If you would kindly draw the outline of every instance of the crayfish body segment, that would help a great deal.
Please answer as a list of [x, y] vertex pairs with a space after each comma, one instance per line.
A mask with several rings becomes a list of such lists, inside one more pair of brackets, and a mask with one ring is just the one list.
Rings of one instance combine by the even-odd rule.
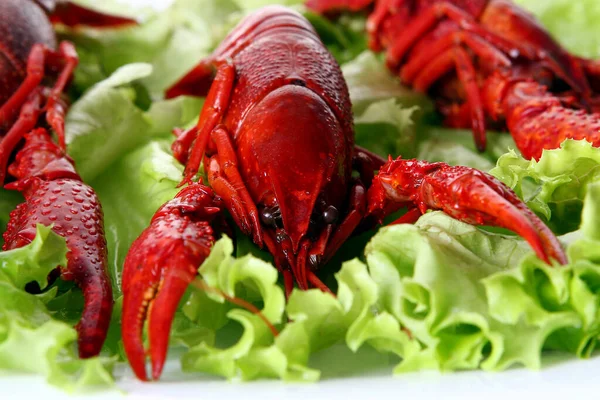
[[585, 139], [596, 146], [600, 146], [600, 120], [597, 114], [587, 112], [600, 110], [600, 100], [597, 92], [600, 73], [598, 62], [575, 57], [557, 43], [532, 15], [508, 0], [306, 0], [307, 6], [317, 12], [324, 13], [343, 10], [358, 11], [375, 5], [368, 19], [367, 28], [372, 51], [386, 51], [386, 62], [389, 69], [400, 77], [403, 83], [419, 91], [430, 93], [449, 127], [472, 128], [477, 148], [482, 151], [486, 148], [486, 126], [493, 126], [499, 129], [508, 128], [524, 157], [538, 159], [544, 149], [556, 149], [566, 139]]
[[[168, 98], [183, 94], [207, 96], [197, 126], [179, 134], [172, 148], [176, 158], [186, 165], [182, 185], [191, 190], [198, 185], [193, 180], [202, 162], [213, 191], [222, 201], [222, 208], [228, 210], [236, 224], [260, 246], [266, 246], [283, 277], [288, 296], [296, 284], [301, 290], [312, 287], [330, 291], [315, 274], [356, 230], [371, 226], [403, 206], [411, 210], [401, 222], [411, 222], [428, 209], [442, 210], [468, 223], [504, 226], [524, 236], [542, 259], [548, 262], [553, 258], [562, 263], [567, 259], [556, 238], [510, 189], [487, 174], [467, 168], [409, 160], [385, 160], [354, 145], [354, 127], [348, 90], [339, 67], [306, 19], [294, 11], [281, 7], [266, 7], [245, 18], [208, 59], [204, 60], [167, 92]], [[172, 207], [155, 220], [136, 242], [127, 258], [124, 273], [124, 306], [122, 328], [128, 357], [138, 378], [147, 380], [144, 365], [145, 356], [141, 335], [149, 304], [150, 354], [154, 380], [159, 377], [165, 357], [173, 310], [214, 241], [208, 227], [215, 216], [203, 215], [204, 244], [187, 249], [171, 224], [194, 226], [185, 214]], [[156, 322], [158, 298], [170, 305], [159, 308], [161, 313], [168, 313], [160, 327]], [[173, 250], [169, 259], [152, 251], [157, 247]], [[174, 220], [169, 224], [161, 222], [172, 211]], [[172, 274], [176, 276], [178, 285], [166, 284]], [[359, 172], [359, 178], [352, 175], [354, 169]]]

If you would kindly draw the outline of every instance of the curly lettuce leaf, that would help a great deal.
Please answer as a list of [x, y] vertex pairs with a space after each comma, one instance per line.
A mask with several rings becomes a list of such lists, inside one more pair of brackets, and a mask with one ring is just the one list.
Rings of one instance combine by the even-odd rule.
[[435, 212], [424, 215], [415, 225], [394, 226], [382, 229], [372, 240], [365, 251], [371, 274], [381, 287], [381, 307], [396, 317], [425, 347], [420, 353], [400, 364], [395, 371], [419, 369], [425, 366], [448, 370], [477, 368], [483, 359], [484, 348], [491, 341], [503, 339], [491, 330], [489, 314], [486, 309], [485, 290], [480, 280], [498, 271], [513, 267], [528, 250], [520, 241], [484, 232], [450, 218], [443, 213]]
[[66, 265], [66, 254], [67, 250], [65, 240], [61, 237], [53, 233], [50, 228], [38, 225], [37, 232], [35, 240], [27, 246], [9, 251], [4, 252], [0, 252], [0, 280], [10, 283], [17, 288], [24, 290], [27, 283], [36, 281], [42, 290], [47, 286], [47, 275], [59, 265]]
[[[372, 310], [377, 301], [377, 287], [369, 275], [366, 266], [357, 260], [345, 264], [336, 276], [339, 288], [337, 298], [317, 290], [293, 291], [285, 308], [287, 316], [291, 321], [282, 325], [285, 302], [282, 289], [277, 283], [278, 271], [271, 265], [249, 255], [236, 259], [232, 257], [233, 245], [227, 237], [217, 242], [210, 256], [199, 270], [203, 280], [210, 287], [261, 305], [262, 313], [271, 323], [283, 327], [275, 339], [265, 323], [257, 315], [223, 302], [224, 298], [217, 293], [194, 290], [183, 307], [184, 314], [194, 323], [216, 333], [200, 343], [190, 347], [189, 351], [182, 357], [182, 370], [216, 374], [232, 379], [278, 378], [289, 381], [311, 381], [319, 379], [322, 372], [319, 363], [309, 365], [310, 355], [319, 352], [335, 351], [337, 344], [344, 343], [355, 353], [365, 342], [377, 350], [383, 352], [389, 351], [401, 357], [419, 352], [419, 345], [400, 329], [399, 323], [389, 314]], [[352, 368], [356, 373], [365, 367], [358, 356]]]
[[46, 376], [49, 383], [68, 391], [75, 391], [85, 387], [113, 385], [112, 371], [113, 359], [104, 357], [97, 357], [86, 360], [79, 360], [76, 350], [77, 331], [67, 323], [55, 319], [44, 303], [56, 294], [55, 288], [39, 296], [32, 295], [24, 291], [25, 285], [32, 281], [36, 281], [42, 289], [46, 287], [48, 274], [59, 265], [65, 265], [67, 249], [65, 240], [51, 231], [51, 229], [40, 225], [37, 229], [37, 235], [31, 244], [21, 248], [0, 253], [0, 370], [38, 374]]
[[594, 183], [600, 181], [600, 149], [594, 147], [586, 141], [567, 140], [562, 144], [560, 149], [544, 151], [539, 161], [532, 160], [528, 161], [514, 152], [510, 152], [500, 157], [496, 167], [490, 172], [509, 186], [523, 199], [530, 208], [544, 218], [555, 232], [566, 233], [577, 229], [581, 221], [580, 217], [588, 187]]
[[[599, 294], [597, 282], [600, 276], [600, 261], [598, 247], [600, 238], [597, 228], [600, 217], [600, 183], [595, 183], [589, 186], [584, 203], [581, 228], [576, 235], [568, 236], [570, 243], [567, 250], [570, 264], [561, 268], [550, 268], [534, 257], [527, 257], [517, 269], [497, 274], [484, 281], [488, 295], [490, 309], [498, 320], [508, 324], [526, 321], [541, 327], [541, 320], [550, 318], [567, 320], [576, 317], [576, 325], [552, 332], [546, 343], [547, 347], [571, 352], [580, 357], [588, 357], [594, 349], [600, 332], [600, 325], [598, 308]], [[505, 301], [510, 293], [510, 304]]]
[[424, 348], [406, 358], [396, 367], [396, 373], [431, 368], [451, 371], [465, 369], [503, 370], [516, 365], [539, 370], [545, 350], [557, 350], [583, 357], [589, 356], [595, 347], [600, 330], [598, 317], [600, 260], [598, 223], [600, 219], [600, 184], [589, 185], [585, 199], [582, 226], [579, 232], [561, 238], [568, 250], [570, 264], [563, 266], [548, 266], [538, 259], [521, 239], [486, 232], [452, 219], [440, 212], [427, 213], [414, 225], [401, 225], [384, 228], [374, 237], [365, 250], [370, 274], [379, 288], [378, 305], [397, 319]]
[[214, 290], [206, 292], [193, 292], [183, 309], [186, 316], [201, 326], [216, 329], [227, 327], [227, 322], [234, 321], [243, 327], [243, 332], [237, 341], [225, 348], [217, 348], [214, 343], [203, 342], [192, 347], [182, 358], [182, 367], [184, 371], [200, 371], [221, 375], [230, 379], [234, 378], [265, 377], [277, 374], [286, 375], [288, 371], [285, 354], [272, 347], [274, 337], [267, 324], [258, 316], [247, 310], [237, 308], [233, 309], [229, 304], [221, 305], [226, 301], [222, 294], [232, 297], [261, 299], [263, 305], [261, 313], [271, 324], [281, 324], [285, 302], [283, 291], [277, 283], [278, 273], [273, 266], [250, 255], [237, 259], [232, 258], [233, 244], [229, 238], [225, 237], [215, 244], [208, 259], [203, 263], [199, 270], [202, 281]]

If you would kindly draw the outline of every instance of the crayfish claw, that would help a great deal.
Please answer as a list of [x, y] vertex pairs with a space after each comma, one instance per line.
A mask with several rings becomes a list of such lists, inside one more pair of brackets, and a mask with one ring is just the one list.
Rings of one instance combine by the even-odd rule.
[[477, 174], [483, 185], [482, 192], [487, 191], [488, 217], [487, 222], [512, 230], [528, 241], [540, 259], [551, 265], [552, 258], [564, 266], [568, 261], [566, 255], [559, 241], [553, 233], [526, 204], [522, 202], [514, 192], [500, 181], [490, 175], [477, 171]]
[[[180, 256], [170, 257], [166, 251], [164, 254], [173, 266], [167, 267], [166, 262], [162, 255], [146, 263], [125, 289], [127, 293], [124, 298], [123, 309], [123, 340], [130, 363], [136, 375], [143, 380], [147, 380], [146, 363], [146, 352], [142, 341], [144, 325], [146, 321], [148, 325], [149, 353], [152, 375], [152, 379], [156, 380], [160, 377], [166, 359], [169, 340], [169, 333], [173, 318], [180, 300], [188, 286], [195, 277], [198, 266]], [[158, 273], [158, 280], [152, 279], [156, 273]], [[182, 249], [171, 248], [176, 252]]]
[[465, 167], [450, 167], [453, 173], [458, 172], [458, 176], [453, 175], [454, 180], [447, 182], [447, 199], [442, 202], [442, 210], [455, 218], [471, 224], [495, 226], [511, 230], [521, 236], [528, 242], [539, 258], [550, 265], [552, 258], [562, 264], [567, 264], [567, 258], [557, 238], [547, 226], [524, 204], [512, 190], [491, 175]]
[[469, 224], [501, 227], [515, 232], [527, 241], [540, 259], [551, 265], [551, 258], [562, 264], [567, 264], [567, 258], [559, 241], [553, 233], [518, 197], [510, 188], [489, 174], [471, 168], [459, 166], [452, 166], [442, 163], [431, 163], [414, 160], [403, 160], [399, 158], [388, 162], [380, 171], [369, 191], [369, 214], [381, 221], [383, 217], [403, 206], [410, 205], [418, 207], [421, 213], [431, 210], [440, 210], [454, 218]]
[[81, 318], [76, 327], [78, 334], [78, 340], [79, 356], [82, 358], [89, 358], [98, 355], [101, 350], [107, 334], [112, 314], [113, 300], [111, 282], [105, 273], [98, 276], [83, 278], [78, 284], [82, 291], [84, 296], [84, 306]]
[[152, 379], [156, 380], [160, 377], [167, 355], [170, 328], [178, 305], [188, 286], [194, 279], [201, 264], [209, 254], [215, 239], [211, 222], [222, 217], [222, 208], [221, 199], [215, 196], [211, 189], [200, 183], [195, 183], [186, 187], [172, 200], [164, 204], [154, 216], [149, 227], [134, 241], [126, 258], [123, 273], [123, 293], [122, 334], [125, 350], [133, 370], [139, 379], [148, 380], [146, 369], [146, 352], [143, 342], [144, 324], [148, 324], [149, 354]]

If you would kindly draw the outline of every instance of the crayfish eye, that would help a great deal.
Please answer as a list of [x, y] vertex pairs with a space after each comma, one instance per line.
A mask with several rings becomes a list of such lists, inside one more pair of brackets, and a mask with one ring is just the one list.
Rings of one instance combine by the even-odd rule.
[[266, 226], [277, 227], [281, 222], [281, 213], [278, 207], [266, 207], [261, 210], [260, 214], [261, 222]]
[[264, 225], [271, 226], [273, 225], [275, 220], [273, 215], [271, 211], [268, 209], [264, 209], [261, 213], [260, 218], [261, 216], [261, 221]]
[[326, 224], [332, 224], [336, 222], [338, 220], [339, 216], [339, 212], [336, 207], [329, 205], [323, 213], [323, 219]]
[[322, 257], [319, 255], [311, 254], [308, 259], [308, 263], [311, 268], [311, 269], [316, 270], [320, 265]]

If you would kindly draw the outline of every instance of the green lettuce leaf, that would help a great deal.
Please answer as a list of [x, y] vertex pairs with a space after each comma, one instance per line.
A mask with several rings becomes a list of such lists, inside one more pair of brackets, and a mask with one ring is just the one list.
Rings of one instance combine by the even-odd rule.
[[432, 125], [428, 123], [422, 123], [417, 126], [416, 133], [418, 140], [418, 153], [417, 158], [433, 162], [443, 162], [453, 165], [462, 165], [467, 166], [485, 171], [488, 171], [494, 167], [497, 159], [508, 151], [513, 151], [516, 147], [512, 138], [508, 133], [487, 132], [487, 145], [485, 153], [480, 153], [475, 147], [472, 130], [462, 129], [450, 129]]
[[[81, 60], [81, 66], [77, 72], [75, 83], [78, 91], [82, 92], [94, 83], [107, 77], [123, 65], [135, 63], [150, 63], [153, 67], [154, 73], [143, 80], [144, 85], [154, 97], [161, 98], [164, 90], [191, 69], [199, 60], [208, 55], [233, 26], [229, 18], [240, 18], [232, 15], [240, 10], [234, 0], [175, 0], [166, 10], [145, 10], [141, 15], [134, 15], [144, 23], [137, 26], [124, 29], [108, 30], [95, 30], [91, 29], [63, 32], [63, 37], [76, 43]], [[120, 13], [124, 12], [121, 2], [104, 5], [105, 10]]]
[[475, 147], [471, 130], [441, 128], [431, 102], [425, 97], [400, 84], [399, 80], [390, 74], [380, 57], [369, 51], [364, 51], [354, 59], [342, 65], [342, 70], [349, 87], [355, 119], [355, 139], [358, 144], [384, 157], [401, 155], [405, 158], [416, 158], [433, 162], [443, 162], [453, 165], [463, 165], [487, 171], [493, 167], [497, 158], [516, 146], [510, 135], [488, 132], [488, 143], [485, 154], [480, 153]]
[[544, 151], [539, 161], [527, 161], [512, 151], [500, 157], [496, 167], [490, 172], [508, 185], [524, 200], [529, 207], [547, 221], [549, 225], [555, 232], [564, 233], [576, 230], [582, 222], [580, 218], [588, 186], [600, 180], [600, 149], [594, 147], [586, 141], [579, 141], [567, 140], [562, 145], [560, 149]]
[[92, 182], [102, 204], [105, 216], [105, 227], [109, 256], [109, 271], [113, 280], [115, 293], [120, 293], [120, 277], [125, 256], [130, 246], [133, 242], [149, 224], [152, 217], [161, 205], [174, 197], [177, 192], [176, 186], [181, 180], [183, 168], [172, 156], [170, 149], [171, 139], [153, 140], [122, 158]]
[[35, 280], [41, 288], [46, 287], [48, 273], [59, 265], [65, 265], [67, 249], [64, 239], [52, 232], [50, 228], [38, 226], [37, 235], [30, 245], [17, 249], [0, 253], [0, 370], [39, 374], [46, 376], [49, 383], [68, 391], [73, 391], [92, 386], [105, 386], [113, 384], [112, 371], [114, 359], [103, 357], [80, 360], [76, 352], [77, 331], [70, 325], [53, 318], [44, 302], [56, 294], [56, 287], [38, 297], [24, 291], [25, 284]]
[[0, 252], [0, 280], [12, 283], [15, 287], [24, 290], [27, 283], [36, 281], [42, 290], [47, 286], [47, 275], [58, 266], [62, 265], [66, 265], [66, 255], [67, 249], [63, 238], [53, 233], [51, 229], [40, 225], [38, 228], [36, 238], [30, 245], [9, 251], [4, 252]]
[[424, 348], [406, 357], [396, 368], [396, 373], [431, 368], [446, 370], [475, 369], [502, 370], [518, 364], [537, 370], [541, 367], [543, 350], [558, 350], [586, 358], [593, 351], [599, 333], [598, 292], [598, 276], [600, 263], [598, 223], [600, 219], [600, 184], [589, 185], [585, 201], [582, 227], [579, 232], [562, 238], [563, 243], [567, 244], [570, 264], [566, 266], [549, 266], [540, 261], [521, 239], [486, 232], [454, 220], [439, 212], [427, 213], [414, 226], [402, 225], [382, 228], [365, 249], [370, 275], [379, 287], [378, 305], [397, 319]]
[[201, 100], [184, 97], [172, 100], [155, 102], [145, 112], [136, 102], [140, 95], [132, 85], [140, 79], [149, 76], [152, 72], [152, 65], [140, 63], [127, 65], [120, 68], [111, 76], [95, 85], [71, 107], [66, 119], [66, 136], [69, 154], [75, 159], [79, 172], [85, 181], [92, 181], [110, 165], [138, 147], [148, 142], [154, 137], [168, 135], [173, 127], [184, 125], [197, 116], [202, 104]]
[[516, 0], [515, 3], [523, 6], [537, 16], [540, 20], [545, 28], [549, 30], [560, 42], [564, 46], [579, 56], [593, 58], [600, 56], [600, 29], [597, 22], [600, 17], [600, 4], [594, 0], [580, 0], [576, 2], [565, 0], [539, 1], [535, 0]]
[[364, 111], [365, 107], [376, 101], [387, 100], [393, 98], [402, 100], [403, 104], [430, 106], [430, 104], [426, 97], [411, 90], [406, 87], [401, 85], [398, 79], [389, 72], [380, 56], [375, 54], [370, 51], [364, 51], [351, 61], [342, 65], [342, 71], [350, 92], [354, 110], [359, 112]]
[[[238, 340], [226, 348], [218, 348], [215, 344], [204, 341], [190, 348], [182, 359], [182, 367], [184, 371], [199, 371], [221, 375], [230, 379], [237, 377], [244, 379], [274, 376], [287, 376], [291, 373], [285, 355], [273, 347], [274, 337], [266, 323], [250, 311], [237, 308], [233, 309], [229, 304], [223, 304], [225, 299], [220, 293], [249, 300], [260, 299], [263, 305], [261, 313], [271, 324], [281, 324], [285, 302], [282, 288], [277, 284], [278, 272], [273, 266], [250, 255], [237, 259], [232, 258], [233, 244], [229, 238], [225, 237], [216, 243], [209, 257], [202, 265], [199, 270], [201, 278], [213, 291], [194, 291], [183, 308], [186, 316], [199, 325], [214, 329], [235, 330], [241, 326], [243, 330]], [[227, 326], [229, 320], [240, 326]]]
[[[319, 363], [308, 366], [311, 353], [335, 351], [335, 344], [344, 343], [355, 353], [364, 343], [381, 352], [391, 352], [401, 357], [418, 352], [420, 345], [401, 330], [398, 321], [386, 312], [376, 312], [374, 308], [378, 300], [376, 284], [368, 274], [366, 265], [357, 260], [347, 263], [336, 276], [339, 288], [337, 298], [317, 290], [293, 291], [285, 308], [289, 322], [282, 326], [285, 301], [282, 289], [277, 284], [278, 272], [273, 266], [250, 255], [235, 259], [231, 255], [234, 247], [229, 239], [224, 238], [217, 242], [210, 256], [199, 270], [203, 280], [210, 287], [261, 305], [262, 313], [271, 323], [283, 327], [275, 338], [264, 321], [251, 312], [223, 303], [223, 297], [209, 291], [193, 290], [183, 308], [185, 315], [198, 326], [215, 333], [206, 336], [206, 340], [193, 346], [182, 357], [182, 370], [216, 374], [231, 379], [249, 380], [263, 378], [278, 378], [289, 381], [311, 381], [319, 379], [321, 372]], [[355, 372], [360, 371], [360, 361], [355, 364]]]

